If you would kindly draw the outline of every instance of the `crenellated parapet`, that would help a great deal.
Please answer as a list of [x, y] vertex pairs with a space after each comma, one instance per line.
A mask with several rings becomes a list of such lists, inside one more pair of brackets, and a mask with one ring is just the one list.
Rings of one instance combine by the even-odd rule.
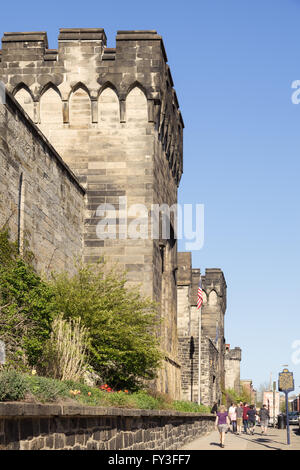
[[55, 96], [60, 105], [57, 109], [57, 118], [65, 126], [77, 125], [72, 122], [72, 101], [76, 92], [85, 95], [89, 109], [89, 117], [86, 123], [95, 126], [100, 125], [99, 118], [101, 103], [100, 97], [105, 90], [110, 89], [115, 95], [118, 102], [118, 117], [120, 123], [126, 123], [128, 119], [128, 97], [134, 88], [139, 88], [147, 100], [147, 121], [155, 126], [173, 177], [178, 185], [183, 171], [182, 155], [183, 149], [182, 141], [184, 124], [182, 118], [162, 38], [156, 31], [117, 31], [116, 48], [107, 48], [104, 28], [76, 28], [66, 29], [62, 28], [59, 33], [57, 50], [48, 48], [47, 32], [27, 32], [5, 33], [2, 39], [2, 46], [0, 66], [0, 77], [10, 92], [23, 104], [25, 109], [36, 124], [43, 124], [42, 99], [50, 100], [46, 94]]
[[224, 315], [226, 311], [227, 297], [226, 299], [227, 291], [227, 287], [224, 275], [221, 269], [217, 268], [208, 268], [205, 272], [205, 276], [201, 276], [202, 282], [202, 286], [205, 294], [204, 299], [204, 304], [213, 305], [218, 305], [220, 310]]

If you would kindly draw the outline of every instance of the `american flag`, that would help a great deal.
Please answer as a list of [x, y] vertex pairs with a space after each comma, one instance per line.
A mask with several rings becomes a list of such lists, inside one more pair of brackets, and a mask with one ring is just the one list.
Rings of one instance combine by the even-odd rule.
[[202, 290], [201, 277], [199, 283], [198, 287], [197, 304], [197, 309], [200, 309], [202, 305], [203, 301], [203, 292]]

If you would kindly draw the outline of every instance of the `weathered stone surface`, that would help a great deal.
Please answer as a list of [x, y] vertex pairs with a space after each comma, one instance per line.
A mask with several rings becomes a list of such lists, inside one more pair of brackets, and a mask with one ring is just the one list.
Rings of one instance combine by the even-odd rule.
[[[71, 449], [75, 450], [84, 449], [90, 450], [155, 449], [177, 449], [199, 436], [211, 430], [214, 424], [214, 416], [195, 413], [188, 413], [172, 412], [165, 410], [129, 410], [124, 409], [76, 406], [78, 420], [68, 414], [71, 407], [65, 406], [58, 407], [54, 405], [30, 405], [26, 403], [10, 404], [10, 415], [1, 416], [0, 409], [0, 449], [5, 450], [21, 449], [26, 450], [56, 450]], [[95, 418], [100, 428], [95, 431]], [[50, 423], [45, 428], [45, 422]], [[29, 411], [32, 416], [28, 415]], [[48, 433], [44, 432], [48, 429]]]
[[240, 383], [240, 372], [241, 352], [241, 348], [237, 347], [233, 349], [230, 349], [230, 345], [226, 345], [224, 367], [225, 365], [225, 388], [234, 390], [239, 394], [241, 390]]
[[[2, 42], [3, 49], [0, 65], [0, 77], [30, 117], [38, 126], [79, 179], [87, 191], [85, 211], [83, 254], [85, 262], [94, 262], [102, 256], [109, 262], [118, 263], [121, 268], [129, 267], [128, 285], [133, 286], [139, 283], [143, 293], [157, 301], [161, 307], [161, 316], [164, 321], [161, 331], [161, 346], [167, 359], [156, 383], [157, 390], [168, 393], [174, 398], [180, 398], [180, 367], [178, 360], [176, 321], [176, 292], [177, 244], [174, 235], [175, 220], [171, 215], [172, 230], [170, 235], [159, 234], [159, 239], [150, 240], [150, 222], [146, 228], [149, 239], [99, 239], [96, 228], [101, 218], [97, 213], [98, 204], [103, 202], [115, 205], [116, 215], [120, 217], [119, 196], [127, 196], [127, 205], [144, 204], [149, 217], [153, 204], [166, 204], [170, 207], [177, 202], [177, 190], [182, 173], [183, 165], [182, 159], [183, 123], [162, 39], [155, 30], [139, 31], [118, 31], [115, 49], [107, 49], [105, 31], [101, 28], [73, 28], [60, 30], [58, 50], [49, 51], [45, 32], [22, 33], [5, 33]], [[41, 247], [41, 257], [51, 261], [53, 247], [64, 247], [64, 241], [54, 234], [50, 227]], [[75, 197], [62, 207], [75, 218], [71, 222], [75, 225], [76, 204], [80, 206]], [[60, 254], [57, 249], [54, 256], [59, 258], [58, 270], [65, 261], [66, 253]], [[44, 226], [48, 221], [48, 211], [39, 213]], [[80, 248], [71, 243], [69, 252]], [[32, 235], [31, 247], [35, 249], [36, 241]], [[116, 224], [117, 230], [124, 228], [124, 224]], [[44, 235], [45, 228], [35, 227], [35, 234], [39, 228]], [[48, 175], [45, 169], [39, 176]]]
[[11, 96], [7, 94], [5, 105], [0, 105], [0, 226], [8, 224], [13, 239], [18, 240], [21, 253], [27, 244], [34, 257], [33, 262], [38, 271], [49, 275], [52, 270], [65, 270], [70, 271], [74, 265], [73, 256], [82, 256], [82, 234], [84, 199], [85, 192], [76, 179], [74, 175], [54, 149], [33, 123], [28, 120], [19, 104]]
[[226, 284], [223, 272], [219, 269], [206, 269], [205, 276], [201, 276], [203, 295], [203, 303], [201, 309], [197, 310], [198, 290], [200, 278], [200, 269], [192, 269], [190, 253], [178, 253], [178, 280], [177, 295], [179, 355], [182, 366], [181, 380], [182, 398], [196, 402], [200, 399], [201, 403], [211, 407], [215, 402], [221, 403], [222, 393], [225, 383], [225, 363], [224, 317], [226, 309]]

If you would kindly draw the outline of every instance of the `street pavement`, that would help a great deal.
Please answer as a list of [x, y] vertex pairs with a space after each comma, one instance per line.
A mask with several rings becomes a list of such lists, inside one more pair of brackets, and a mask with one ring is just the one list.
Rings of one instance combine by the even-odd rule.
[[220, 442], [218, 431], [214, 431], [184, 446], [181, 450], [218, 450], [222, 451], [227, 450], [300, 450], [300, 435], [298, 431], [299, 427], [297, 426], [290, 426], [290, 440], [291, 444], [287, 446], [287, 434], [286, 429], [268, 428], [268, 432], [267, 435], [262, 435], [259, 425], [255, 429], [254, 435], [247, 435], [243, 432], [239, 435], [235, 435], [230, 431], [227, 432], [225, 439], [225, 449], [221, 448], [219, 444]]

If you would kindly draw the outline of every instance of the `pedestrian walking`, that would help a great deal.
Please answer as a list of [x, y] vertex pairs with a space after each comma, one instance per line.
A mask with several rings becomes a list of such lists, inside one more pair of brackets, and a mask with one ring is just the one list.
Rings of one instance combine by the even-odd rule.
[[261, 433], [266, 435], [267, 431], [270, 417], [269, 412], [266, 405], [264, 404], [259, 413], [259, 417], [261, 428]]
[[237, 424], [236, 405], [233, 403], [232, 402], [230, 408], [229, 406], [228, 414], [230, 421], [230, 422], [232, 426], [232, 433], [236, 433], [237, 429]]
[[216, 414], [218, 410], [218, 403], [217, 405], [216, 401], [211, 409], [211, 413]]
[[215, 425], [218, 430], [220, 434], [220, 447], [223, 448], [225, 447], [225, 434], [230, 424], [230, 420], [229, 419], [228, 414], [224, 405], [221, 405], [218, 412], [217, 413], [216, 418]]
[[254, 434], [255, 427], [256, 423], [256, 417], [257, 413], [255, 408], [254, 405], [250, 405], [250, 409], [249, 407], [247, 414], [248, 418], [248, 425], [250, 434]]
[[243, 412], [242, 403], [238, 403], [236, 409], [236, 415], [237, 433], [238, 435], [241, 434], [242, 430], [243, 416]]
[[249, 407], [247, 403], [245, 402], [243, 405], [243, 421], [244, 431], [247, 435], [248, 433], [248, 413]]

